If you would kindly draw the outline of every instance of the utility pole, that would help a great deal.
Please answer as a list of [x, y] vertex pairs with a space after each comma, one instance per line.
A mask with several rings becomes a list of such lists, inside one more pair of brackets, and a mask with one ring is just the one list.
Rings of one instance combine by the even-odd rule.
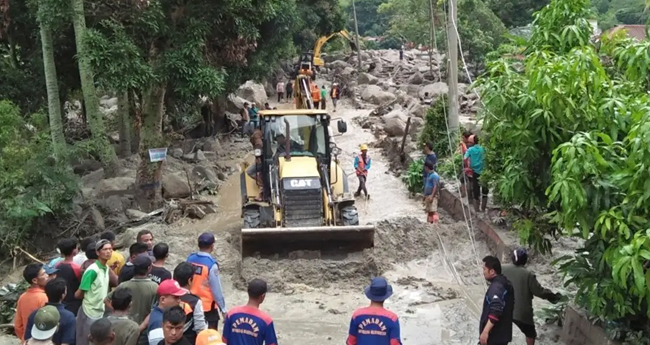
[[429, 47], [430, 45], [429, 54], [429, 67], [431, 78], [433, 78], [433, 50], [437, 45], [438, 44], [434, 44], [435, 36], [434, 27], [435, 25], [433, 0], [429, 0], [430, 14], [430, 38]]
[[359, 73], [362, 72], [362, 64], [360, 47], [359, 34], [356, 9], [355, 2], [355, 0], [352, 0], [355, 29], [355, 33], [356, 33], [355, 37], [357, 52], [358, 65], [358, 69]]
[[458, 41], [456, 29], [454, 23], [457, 23], [457, 0], [449, 0], [447, 31], [448, 43], [448, 54], [447, 58], [448, 62], [447, 76], [449, 109], [448, 114], [448, 122], [450, 133], [456, 133], [459, 129], [458, 98]]

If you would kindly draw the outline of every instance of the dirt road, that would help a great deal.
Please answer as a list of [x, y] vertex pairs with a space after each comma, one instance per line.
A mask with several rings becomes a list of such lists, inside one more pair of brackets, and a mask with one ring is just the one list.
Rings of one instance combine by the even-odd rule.
[[[203, 231], [213, 231], [218, 237], [216, 254], [222, 266], [227, 307], [245, 303], [244, 282], [258, 276], [267, 280], [272, 290], [262, 307], [274, 317], [280, 343], [289, 345], [320, 344], [330, 341], [341, 344], [345, 341], [351, 313], [356, 307], [368, 305], [362, 290], [373, 275], [384, 275], [393, 285], [395, 293], [385, 306], [399, 314], [404, 344], [476, 344], [478, 339], [478, 316], [485, 288], [485, 284], [464, 222], [454, 222], [443, 211], [440, 225], [434, 227], [423, 223], [424, 214], [419, 203], [409, 198], [401, 181], [390, 174], [379, 149], [371, 148], [369, 152], [373, 160], [368, 180], [370, 200], [358, 202], [361, 223], [377, 223], [376, 248], [365, 252], [338, 258], [313, 258], [313, 253], [298, 252], [290, 259], [239, 258], [237, 232], [241, 226], [238, 176], [233, 176], [221, 190], [217, 202], [220, 209], [218, 214], [210, 215], [201, 221], [168, 231], [160, 240], [170, 243], [172, 256], [167, 264], [172, 267], [185, 258], [195, 247], [196, 237]], [[347, 171], [351, 172], [353, 156], [361, 143], [374, 141], [373, 136], [353, 123], [352, 118], [369, 112], [340, 108], [335, 116], [341, 116], [348, 121], [348, 133], [334, 139], [343, 152], [341, 159]], [[489, 252], [479, 239], [476, 250], [481, 257]], [[515, 345], [524, 343], [523, 336], [516, 331]], [[555, 344], [542, 336], [538, 344]], [[356, 180], [352, 174], [350, 182], [351, 188], [356, 188]], [[436, 231], [440, 234], [445, 250], [441, 249]]]

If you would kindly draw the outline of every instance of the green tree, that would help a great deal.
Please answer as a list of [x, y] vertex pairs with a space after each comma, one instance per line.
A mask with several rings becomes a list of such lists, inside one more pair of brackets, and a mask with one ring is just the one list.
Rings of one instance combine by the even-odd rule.
[[499, 202], [513, 209], [519, 220], [514, 224], [522, 239], [542, 251], [550, 250], [550, 237], [563, 234], [584, 239], [584, 246], [573, 255], [562, 258], [560, 268], [577, 288], [576, 301], [598, 318], [642, 333], [628, 333], [625, 340], [631, 344], [646, 344], [648, 337], [650, 274], [647, 267], [650, 259], [650, 244], [648, 240], [648, 187], [646, 138], [650, 136], [648, 99], [650, 55], [648, 42], [635, 43], [620, 34], [611, 40], [604, 38], [597, 47], [590, 40], [591, 28], [587, 20], [590, 15], [589, 2], [585, 0], [552, 0], [550, 5], [536, 14], [531, 38], [523, 48], [523, 60], [507, 55], [490, 62], [486, 74], [477, 81], [485, 103], [483, 130], [489, 135], [486, 141], [488, 176]]
[[52, 12], [46, 1], [39, 1], [39, 21], [43, 60], [43, 64], [48, 103], [48, 110], [50, 126], [50, 131], [54, 153], [58, 159], [65, 157], [66, 153], [66, 145], [62, 122], [61, 109], [59, 90], [54, 54], [53, 40], [51, 28]]
[[[550, 2], [549, 0], [488, 0], [486, 2], [489, 8], [494, 12], [507, 28], [514, 28], [529, 25], [533, 20], [533, 14], [540, 10]], [[609, 0], [603, 0], [603, 2], [609, 2]]]
[[109, 142], [102, 115], [99, 108], [99, 100], [95, 86], [93, 69], [87, 56], [89, 54], [86, 42], [86, 35], [87, 31], [83, 0], [71, 0], [72, 18], [74, 28], [80, 77], [86, 114], [87, 119], [93, 136], [94, 148], [97, 152], [103, 165], [106, 176], [114, 176], [119, 168], [115, 151]]

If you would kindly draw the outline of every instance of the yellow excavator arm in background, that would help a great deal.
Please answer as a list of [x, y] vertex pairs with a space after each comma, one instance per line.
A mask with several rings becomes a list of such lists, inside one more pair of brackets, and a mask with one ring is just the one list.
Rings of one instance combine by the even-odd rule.
[[356, 51], [356, 44], [354, 40], [348, 31], [344, 29], [338, 32], [332, 34], [328, 36], [323, 36], [318, 39], [315, 44], [313, 51], [313, 59], [314, 65], [320, 67], [324, 66], [324, 62], [321, 56], [321, 50], [325, 43], [326, 43], [335, 36], [339, 36], [347, 39], [352, 49]]

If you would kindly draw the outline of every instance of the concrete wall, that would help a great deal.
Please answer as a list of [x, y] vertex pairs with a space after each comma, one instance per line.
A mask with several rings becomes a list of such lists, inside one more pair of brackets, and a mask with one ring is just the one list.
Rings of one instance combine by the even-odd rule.
[[[567, 307], [565, 314], [565, 318], [560, 338], [566, 345], [619, 345], [619, 343], [608, 340], [602, 328], [591, 324], [584, 316], [577, 312], [572, 307]], [[518, 244], [514, 243], [508, 243], [506, 235], [499, 235], [503, 230], [493, 227], [491, 223], [478, 217], [472, 217], [474, 227], [480, 230], [486, 238], [488, 246], [492, 252], [503, 262], [509, 262], [510, 254]], [[468, 217], [472, 213], [467, 206], [464, 206], [458, 196], [443, 188], [441, 191], [439, 205], [457, 221], [464, 221], [463, 206]]]

